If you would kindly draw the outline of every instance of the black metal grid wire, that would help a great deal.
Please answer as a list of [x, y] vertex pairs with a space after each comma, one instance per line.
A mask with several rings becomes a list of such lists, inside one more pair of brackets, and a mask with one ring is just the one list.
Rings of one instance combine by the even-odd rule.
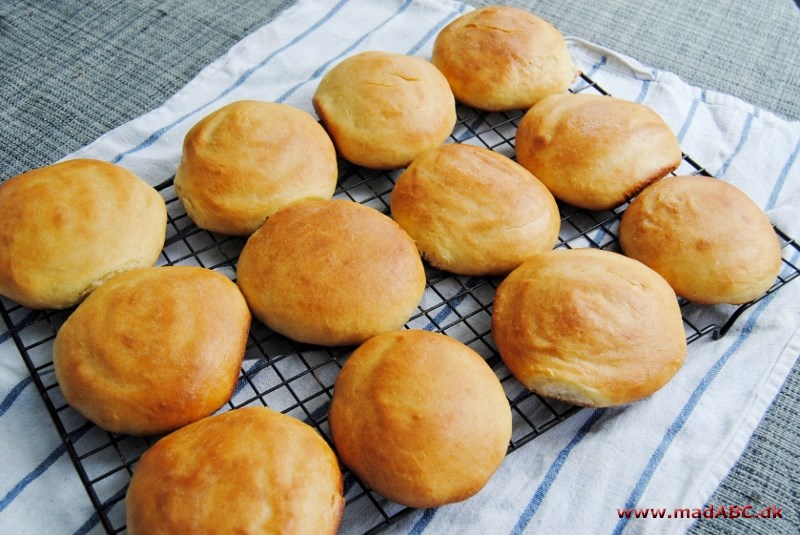
[[[42, 397], [98, 515], [98, 521], [108, 534], [125, 531], [124, 495], [137, 460], [156, 438], [133, 437], [107, 432], [91, 424], [65, 403], [55, 379], [52, 361], [52, 347], [57, 331], [71, 311], [31, 311], [0, 297], [0, 312]], [[498, 356], [490, 332], [491, 306], [500, 279], [456, 276], [427, 267], [427, 290], [417, 312], [409, 321], [406, 327], [427, 329], [448, 334], [474, 349], [486, 359], [503, 385], [512, 408], [513, 432], [508, 452], [516, 450], [577, 412], [580, 408], [541, 397], [524, 389], [510, 374]], [[295, 343], [254, 320], [238, 384], [228, 404], [219, 411], [254, 405], [267, 406], [311, 424], [331, 443], [327, 422], [327, 411], [336, 377], [352, 348], [328, 348]], [[169, 216], [166, 242], [158, 265], [194, 265], [221, 271], [234, 279], [237, 259], [245, 241], [241, 238], [218, 235], [197, 228], [182, 209], [170, 180], [158, 188], [167, 202]], [[450, 141], [478, 145], [514, 158], [514, 134], [523, 112], [489, 113], [458, 107], [458, 121]], [[593, 247], [618, 251], [617, 228], [625, 206], [602, 212], [586, 212], [560, 203], [562, 226], [557, 248]], [[388, 214], [390, 194], [400, 171], [384, 172], [371, 171], [343, 163], [335, 197], [359, 202]], [[374, 518], [374, 523], [367, 533], [379, 532], [412, 510], [373, 493], [345, 470], [345, 509], [343, 528], [356, 518]], [[680, 300], [688, 343], [710, 334], [718, 339], [752, 303], [740, 306], [703, 307]], [[800, 249], [797, 243], [776, 228], [784, 253], [783, 270], [768, 295], [800, 275], [800, 268], [787, 259]], [[686, 155], [675, 174], [709, 175], [701, 166]], [[607, 93], [584, 74], [574, 90]]]

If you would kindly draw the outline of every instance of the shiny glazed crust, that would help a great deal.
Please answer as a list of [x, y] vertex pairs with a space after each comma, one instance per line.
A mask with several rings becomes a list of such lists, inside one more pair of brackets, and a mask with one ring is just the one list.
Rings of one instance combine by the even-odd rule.
[[347, 360], [336, 381], [329, 416], [335, 446], [342, 462], [370, 487], [396, 502], [414, 507], [432, 507], [465, 499], [477, 493], [488, 481], [505, 457], [512, 430], [510, 407], [499, 380], [481, 357], [465, 345], [442, 334], [418, 330], [404, 330], [376, 336], [359, 347]]
[[0, 184], [0, 293], [27, 307], [37, 309], [63, 309], [77, 304], [105, 280], [117, 273], [133, 268], [151, 266], [156, 262], [165, 241], [167, 215], [165, 203], [157, 191], [129, 171], [119, 166], [99, 160], [79, 159], [71, 160], [23, 173]]
[[419, 154], [444, 142], [452, 131], [456, 121], [455, 100], [446, 79], [432, 64], [421, 58], [386, 52], [370, 51], [357, 54], [340, 62], [323, 77], [312, 99], [313, 105], [341, 155], [354, 164], [377, 169], [396, 169], [407, 165]]
[[475, 275], [506, 275], [530, 256], [552, 248], [557, 241], [560, 224], [559, 212], [554, 198], [541, 182], [525, 169], [508, 158], [487, 149], [463, 144], [448, 144], [425, 152], [412, 163], [398, 179], [391, 197], [392, 216], [414, 239], [424, 258], [438, 268], [460, 274]]
[[781, 253], [779, 241], [766, 215], [746, 194], [731, 184], [715, 178], [695, 176], [683, 176], [665, 179], [645, 189], [630, 205], [623, 216], [620, 228], [620, 243], [625, 254], [646, 264], [662, 275], [679, 295], [697, 303], [708, 304], [728, 303], [735, 304], [745, 303], [762, 295], [775, 283], [781, 268]]
[[686, 342], [681, 314], [674, 292], [659, 275], [643, 264], [619, 254], [596, 249], [551, 250], [527, 261], [509, 275], [498, 287], [493, 307], [492, 333], [502, 359], [516, 378], [529, 389], [543, 396], [559, 399], [581, 406], [603, 407], [630, 403], [651, 395], [668, 382], [681, 367], [686, 353]]
[[478, 109], [497, 111], [529, 108], [545, 97], [566, 91], [573, 83], [579, 71], [572, 61], [562, 34], [551, 24], [522, 9], [506, 6], [491, 6], [474, 10], [459, 17], [443, 28], [437, 37], [433, 49], [432, 62], [446, 77], [457, 100]]
[[250, 322], [250, 312], [235, 284], [221, 274], [200, 267], [176, 266], [134, 269], [117, 275], [98, 288], [76, 309], [59, 330], [54, 345], [54, 361], [57, 380], [67, 403], [103, 429], [134, 435], [153, 435], [169, 431], [209, 415], [225, 403], [232, 393], [238, 377], [245, 349]]
[[245, 534], [336, 534], [343, 510], [342, 479], [337, 460], [327, 443], [309, 426], [293, 418], [262, 407], [248, 407], [234, 410], [193, 423], [161, 439], [144, 454], [135, 469], [125, 500], [128, 533], [132, 535], [147, 534], [203, 533], [212, 535]]
[[199, 121], [185, 136], [181, 160], [175, 176], [175, 189], [190, 218], [201, 228], [229, 235], [249, 235], [262, 225], [267, 218], [281, 208], [298, 201], [330, 198], [335, 190], [338, 174], [335, 149], [328, 135], [312, 116], [303, 111], [284, 104], [246, 100], [228, 104]]
[[247, 242], [240, 256], [237, 269], [237, 281], [255, 316], [272, 329], [297, 341], [332, 346], [357, 344], [379, 333], [401, 328], [417, 308], [424, 292], [426, 280], [422, 261], [412, 239], [393, 221], [376, 210], [351, 201], [329, 200], [296, 204], [276, 213]]
[[527, 112], [521, 121], [516, 136], [517, 161], [540, 179], [557, 198], [575, 206], [591, 210], [605, 210], [621, 205], [653, 181], [663, 178], [680, 164], [682, 154], [677, 138], [660, 116], [650, 108], [636, 103], [606, 96], [581, 94], [553, 95], [541, 101]]

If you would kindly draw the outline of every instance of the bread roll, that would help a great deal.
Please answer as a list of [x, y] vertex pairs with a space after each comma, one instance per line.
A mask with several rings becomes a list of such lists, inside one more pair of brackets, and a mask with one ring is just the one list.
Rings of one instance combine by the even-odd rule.
[[510, 407], [499, 380], [481, 357], [465, 345], [442, 334], [418, 330], [405, 330], [379, 335], [365, 342], [346, 361], [335, 383], [329, 418], [334, 443], [341, 460], [368, 486], [398, 503], [414, 507], [432, 507], [463, 500], [475, 494], [485, 485], [504, 459], [512, 431]]
[[181, 160], [174, 179], [176, 192], [191, 219], [201, 228], [225, 234], [246, 236], [258, 229], [268, 217], [281, 208], [298, 201], [332, 198], [338, 177], [336, 154], [333, 144], [323, 128], [308, 113], [284, 104], [246, 100], [231, 103], [203, 118], [186, 134]]
[[330, 346], [358, 344], [379, 333], [401, 328], [417, 308], [424, 292], [426, 280], [422, 262], [413, 241], [393, 220], [375, 210], [351, 201], [329, 200], [300, 203], [279, 211], [249, 238], [240, 256], [237, 269], [238, 283], [255, 316], [272, 329], [297, 341]]
[[619, 254], [597, 249], [562, 250], [544, 252], [527, 261], [509, 275], [497, 288], [492, 315], [492, 333], [501, 357], [515, 377], [526, 387], [540, 395], [583, 406], [604, 407], [630, 403], [649, 396], [668, 382], [681, 367], [686, 353], [686, 341], [681, 314], [675, 295], [669, 286], [659, 275], [643, 264]]
[[250, 322], [250, 312], [235, 284], [221, 274], [200, 267], [176, 266], [136, 269], [117, 275], [98, 288], [79, 306], [58, 331], [54, 346], [54, 361], [56, 377], [66, 402], [97, 425], [111, 431], [134, 435], [152, 435], [167, 432], [211, 414], [229, 400], [237, 381], [245, 349]]
[[99, 160], [77, 159], [62, 162], [23, 173], [0, 184], [0, 294], [32, 309], [63, 309], [77, 304], [105, 280], [117, 273], [133, 268], [151, 266], [156, 262], [165, 241], [167, 214], [164, 200], [152, 187], [129, 171], [119, 166]]
[[309, 426], [293, 418], [262, 407], [247, 407], [213, 416], [189, 425], [161, 439], [144, 453], [135, 469], [126, 497], [127, 531], [130, 535], [163, 535], [198, 533], [213, 535], [244, 534], [336, 534], [343, 510], [342, 479], [337, 460], [327, 443]]
[[424, 258], [438, 268], [460, 274], [473, 275], [505, 275], [532, 255], [552, 248], [557, 241], [560, 227], [559, 211], [553, 196], [536, 177], [508, 158], [487, 149], [463, 144], [448, 144], [423, 153], [403, 173], [396, 182], [391, 198], [392, 216], [415, 241]]
[[387, 52], [370, 51], [357, 54], [340, 62], [323, 77], [313, 97], [313, 104], [342, 157], [355, 164], [374, 169], [396, 169], [407, 165], [419, 154], [444, 142], [452, 131], [456, 121], [455, 100], [444, 76], [430, 63], [422, 58]]
[[644, 263], [662, 275], [679, 295], [691, 301], [704, 304], [732, 303], [737, 304], [748, 302], [762, 295], [775, 283], [781, 268], [781, 253], [779, 241], [766, 215], [746, 194], [734, 186], [715, 178], [696, 176], [682, 176], [663, 180], [645, 189], [630, 205], [623, 216], [619, 231], [620, 243], [625, 254]]
[[552, 24], [524, 10], [508, 6], [488, 6], [466, 13], [445, 26], [437, 36], [432, 53], [432, 62], [446, 77], [457, 100], [480, 110], [498, 111], [529, 108], [545, 97], [566, 91], [574, 82], [579, 71], [572, 61], [563, 36]]
[[540, 179], [557, 198], [572, 205], [590, 210], [607, 210], [621, 205], [653, 181], [663, 178], [681, 163], [682, 154], [677, 138], [659, 115], [651, 109], [640, 104], [611, 97], [587, 94], [564, 94], [547, 97], [529, 110], [520, 122], [516, 137], [516, 151], [517, 161]]

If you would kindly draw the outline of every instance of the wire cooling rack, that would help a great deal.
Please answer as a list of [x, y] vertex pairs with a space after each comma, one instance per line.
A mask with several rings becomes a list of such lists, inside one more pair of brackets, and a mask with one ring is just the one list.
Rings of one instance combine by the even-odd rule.
[[[99, 524], [110, 534], [125, 531], [124, 496], [138, 457], [156, 440], [110, 433], [93, 425], [66, 404], [56, 382], [52, 360], [52, 348], [56, 333], [71, 311], [32, 311], [2, 298], [0, 311], [40, 393], [97, 512]], [[445, 333], [465, 343], [485, 358], [503, 385], [512, 408], [513, 432], [508, 452], [514, 451], [579, 411], [577, 407], [537, 396], [523, 388], [509, 373], [498, 356], [490, 334], [492, 301], [500, 279], [456, 276], [427, 267], [427, 289], [419, 309], [406, 326]], [[298, 344], [253, 321], [244, 362], [235, 392], [224, 410], [262, 404], [311, 424], [330, 442], [327, 413], [335, 379], [352, 348], [328, 348]], [[214, 234], [197, 228], [182, 209], [170, 180], [158, 188], [168, 204], [167, 240], [158, 265], [193, 265], [221, 271], [232, 278], [245, 239]], [[624, 206], [605, 212], [587, 212], [560, 203], [562, 222], [557, 248], [592, 247], [619, 251], [617, 232]], [[484, 113], [461, 107], [451, 141], [479, 145], [513, 158], [515, 132], [523, 113]], [[345, 470], [345, 497], [347, 503], [342, 523], [344, 530], [357, 518], [375, 519], [367, 533], [379, 532], [412, 510], [373, 493]], [[375, 172], [343, 163], [335, 197], [362, 203], [388, 214], [390, 195], [399, 172]], [[704, 307], [680, 301], [688, 343], [708, 335], [720, 338], [752, 303], [739, 306]], [[800, 246], [776, 228], [784, 250], [782, 272], [768, 293], [773, 293], [800, 274], [800, 269], [788, 260]], [[710, 175], [686, 155], [675, 174]], [[584, 74], [578, 90], [608, 94]]]

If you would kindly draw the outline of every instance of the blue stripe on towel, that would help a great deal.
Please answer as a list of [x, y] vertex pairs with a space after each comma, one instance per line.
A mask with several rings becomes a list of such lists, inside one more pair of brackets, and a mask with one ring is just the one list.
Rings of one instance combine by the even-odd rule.
[[325, 70], [333, 63], [338, 61], [350, 53], [367, 38], [382, 28], [396, 17], [404, 12], [411, 4], [413, 0], [405, 0], [404, 2], [396, 12], [355, 41], [343, 51], [320, 66], [317, 70], [313, 72], [310, 78], [292, 87], [282, 95], [275, 100], [275, 102], [282, 103], [290, 96], [307, 83], [320, 77]]
[[[604, 54], [589, 70], [589, 71], [585, 73], [589, 78], [593, 78], [598, 71], [606, 64], [608, 59]], [[589, 87], [589, 85], [581, 78], [578, 79], [582, 85], [577, 85], [573, 87], [573, 91], [577, 93]]]
[[[463, 300], [467, 294], [463, 294], [445, 303], [445, 305], [436, 315], [433, 320], [428, 323], [423, 329], [425, 330], [432, 331], [438, 329], [441, 324], [454, 310]], [[473, 277], [468, 279], [464, 286], [470, 290], [482, 282], [482, 279]]]
[[753, 113], [749, 113], [743, 125], [739, 140], [736, 146], [730, 155], [721, 166], [716, 174], [718, 178], [723, 178], [732, 162], [740, 152], [748, 139], [753, 119], [758, 116], [758, 108], [754, 108]]
[[693, 99], [693, 100], [686, 118], [682, 126], [677, 135], [677, 139], [681, 144], [692, 123], [698, 106], [701, 101], [705, 103], [705, 91], [703, 88], [699, 99]]
[[434, 35], [438, 34], [439, 30], [457, 16], [461, 14], [466, 10], [467, 6], [466, 4], [462, 4], [458, 9], [449, 14], [427, 32], [420, 41], [409, 50], [407, 54], [412, 55], [416, 54]]
[[602, 55], [598, 62], [594, 64], [587, 75], [590, 78], [594, 76], [599, 70], [601, 68], [606, 64], [608, 60], [607, 56]]
[[100, 517], [98, 512], [94, 512], [89, 518], [86, 522], [75, 531], [73, 535], [85, 535], [90, 532], [91, 532], [94, 527], [98, 525], [100, 521]]
[[769, 210], [774, 208], [778, 197], [786, 181], [790, 170], [794, 164], [800, 152], [800, 138], [798, 141], [793, 151], [785, 163], [779, 174], [777, 181], [766, 205], [765, 210]]
[[[6, 413], [28, 384], [32, 382], [31, 376], [27, 376], [19, 383], [13, 387], [6, 397], [0, 404], [0, 418]], [[38, 310], [30, 311], [17, 325], [17, 328], [21, 329], [39, 319], [42, 311]], [[12, 338], [10, 331], [0, 332], [0, 344], [1, 344]]]
[[4, 415], [14, 402], [28, 385], [32, 383], [32, 379], [29, 375], [13, 387], [0, 404], [0, 417]]
[[310, 35], [321, 26], [333, 17], [350, 0], [341, 0], [325, 15], [306, 30], [284, 45], [273, 52], [256, 65], [246, 71], [231, 85], [222, 91], [218, 96], [202, 105], [168, 125], [157, 130], [138, 145], [119, 154], [112, 159], [112, 163], [118, 163], [127, 156], [140, 151], [152, 145], [173, 128], [198, 112], [217, 102], [241, 85], [254, 73], [262, 68], [276, 56], [282, 52], [298, 43]]
[[425, 509], [422, 515], [409, 532], [409, 535], [421, 535], [433, 519], [435, 515], [439, 508], [431, 508], [429, 509]]
[[[18, 481], [4, 497], [0, 501], [0, 512], [10, 505], [23, 490], [45, 472], [63, 455], [67, 452], [67, 446], [62, 442], [58, 447], [51, 452], [42, 462], [27, 475]], [[74, 440], [79, 440], [91, 428], [87, 428], [78, 432], [73, 436]]]
[[[232, 397], [236, 396], [240, 392], [247, 382], [246, 373], [239, 376], [233, 392]], [[262, 358], [256, 361], [247, 371], [248, 376], [256, 366], [262, 364], [260, 363], [266, 359]]]
[[[96, 512], [91, 515], [87, 521], [75, 531], [73, 535], [85, 535], [90, 532], [100, 521], [99, 513]], [[107, 500], [104, 504], [116, 503], [122, 499], [123, 499], [127, 491], [128, 485], [126, 485]]]
[[[43, 314], [43, 310], [32, 310], [20, 321], [15, 323], [14, 327], [17, 331], [21, 330], [39, 320], [41, 315]], [[0, 345], [8, 340], [11, 339], [12, 335], [10, 331], [0, 332]]]
[[99, 513], [95, 512], [95, 513], [91, 515], [87, 521], [75, 531], [73, 535], [85, 535], [90, 532], [98, 524], [100, 520]]
[[606, 409], [595, 409], [583, 425], [570, 441], [558, 454], [555, 460], [551, 465], [539, 486], [521, 514], [516, 524], [509, 535], [518, 535], [523, 532], [537, 511], [544, 499], [552, 484], [555, 480], [573, 448], [579, 444], [591, 430], [594, 425], [604, 413]]
[[[713, 381], [725, 365], [744, 343], [753, 331], [757, 320], [772, 300], [776, 294], [771, 294], [758, 304], [750, 316], [736, 339], [703, 377], [676, 418], [666, 431], [660, 443], [653, 453], [623, 508], [628, 509], [635, 508], [656, 470], [663, 459], [673, 440], [681, 430], [704, 394]], [[629, 522], [630, 518], [620, 518], [612, 534], [617, 535], [621, 533]]]
[[[13, 486], [9, 492], [0, 501], [0, 512], [10, 505], [16, 498], [28, 485], [34, 481], [59, 459], [62, 455], [66, 453], [66, 446], [62, 442], [58, 447], [49, 454], [40, 464]], [[75, 434], [73, 439], [77, 440], [87, 432], [89, 428]]]
[[42, 474], [66, 452], [66, 446], [62, 443], [52, 452], [35, 468], [15, 485], [0, 501], [0, 513], [32, 482]]
[[651, 80], [642, 80], [642, 87], [638, 96], [636, 97], [635, 102], [641, 104], [644, 100], [650, 89]]

